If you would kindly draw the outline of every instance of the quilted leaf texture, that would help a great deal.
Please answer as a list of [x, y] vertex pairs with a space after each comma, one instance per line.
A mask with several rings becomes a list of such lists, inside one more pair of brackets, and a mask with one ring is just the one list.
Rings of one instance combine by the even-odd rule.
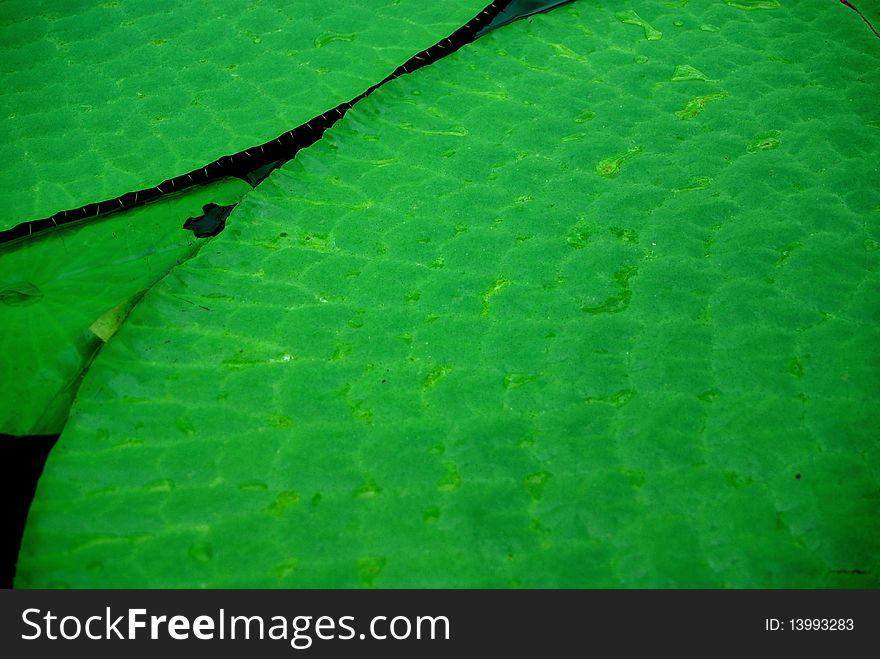
[[266, 142], [353, 97], [380, 80], [413, 55], [439, 41], [476, 15], [487, 4], [479, 0], [450, 0], [442, 3], [417, 0], [286, 0], [265, 5], [229, 0], [183, 3], [172, 0], [114, 0], [102, 3], [8, 0], [0, 11], [0, 141], [8, 145], [0, 171], [0, 229], [155, 185], [217, 159]]
[[878, 501], [878, 206], [877, 169], [880, 50], [854, 13], [837, 3], [649, 2], [580, 2], [504, 27], [436, 64], [393, 82], [354, 108], [328, 135], [245, 197], [218, 238], [152, 289], [88, 371], [67, 428], [49, 460], [28, 524], [18, 571], [18, 586], [501, 587], [876, 587], [880, 581]]

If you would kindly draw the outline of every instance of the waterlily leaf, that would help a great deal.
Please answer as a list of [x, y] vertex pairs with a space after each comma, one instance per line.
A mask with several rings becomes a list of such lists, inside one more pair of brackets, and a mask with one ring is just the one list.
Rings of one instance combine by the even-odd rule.
[[0, 363], [0, 402], [0, 432], [15, 435], [58, 434], [64, 425], [80, 376], [102, 342], [109, 339], [137, 299], [137, 294], [153, 285], [173, 267], [194, 254], [202, 242], [181, 227], [188, 216], [200, 214], [203, 205], [213, 202], [234, 203], [250, 188], [244, 181], [230, 179], [167, 197], [151, 205], [110, 216], [99, 222], [63, 228], [28, 239], [0, 246], [0, 350], [4, 356]]
[[121, 0], [91, 4], [22, 0], [8, 0], [0, 13], [0, 139], [6, 146], [0, 177], [0, 229], [156, 185], [226, 155], [263, 143], [358, 95], [420, 50], [429, 47], [472, 18], [487, 3], [483, 0], [454, 0], [441, 3], [418, 0], [355, 0], [339, 1], [289, 0], [267, 6], [230, 0], [182, 4], [168, 0]]
[[[27, 524], [17, 579], [18, 586], [571, 587], [875, 587], [880, 585], [878, 498], [878, 287], [880, 195], [876, 184], [878, 49], [834, 2], [746, 12], [730, 3], [672, 3], [644, 0], [620, 21], [618, 3], [577, 3], [498, 30], [447, 59], [390, 83], [354, 108], [324, 139], [273, 174], [236, 208], [224, 232], [150, 291], [89, 370], [64, 433], [48, 462]], [[682, 64], [711, 73], [712, 80], [671, 81]], [[715, 98], [692, 117], [679, 114], [696, 96]], [[749, 148], [773, 134], [773, 148]]]

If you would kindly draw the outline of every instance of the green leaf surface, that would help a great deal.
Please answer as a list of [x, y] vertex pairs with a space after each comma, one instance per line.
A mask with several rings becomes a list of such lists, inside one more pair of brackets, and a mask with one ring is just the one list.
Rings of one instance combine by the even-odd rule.
[[869, 37], [871, 32], [876, 37], [880, 37], [880, 1], [876, 0], [848, 0], [850, 6], [856, 10], [862, 17], [865, 24], [864, 29], [869, 31], [865, 35]]
[[195, 254], [200, 246], [191, 232], [181, 230], [186, 217], [197, 215], [208, 202], [235, 203], [250, 187], [241, 180], [229, 179], [164, 198], [154, 204], [111, 216], [98, 222], [65, 228], [0, 247], [0, 350], [5, 357], [0, 361], [2, 392], [0, 407], [0, 432], [15, 435], [57, 434], [63, 427], [81, 375], [102, 343], [111, 337], [141, 294], [177, 264]]
[[0, 178], [0, 229], [155, 185], [202, 166], [218, 158], [263, 143], [360, 94], [414, 54], [444, 38], [486, 6], [483, 0], [427, 2], [420, 0], [289, 0], [264, 4], [225, 0], [180, 3], [174, 0], [116, 0], [100, 3], [6, 0], [0, 9], [0, 140], [6, 146]]
[[878, 500], [878, 282], [880, 195], [877, 186], [879, 50], [852, 12], [835, 3], [793, 2], [755, 12], [741, 3], [674, 3], [644, 0], [623, 9], [613, 2], [581, 2], [504, 28], [426, 69], [394, 81], [355, 107], [331, 132], [248, 195], [229, 219], [230, 228], [150, 291], [88, 371], [67, 427], [47, 464], [28, 523], [17, 578], [17, 586], [190, 587], [877, 587], [880, 583]]

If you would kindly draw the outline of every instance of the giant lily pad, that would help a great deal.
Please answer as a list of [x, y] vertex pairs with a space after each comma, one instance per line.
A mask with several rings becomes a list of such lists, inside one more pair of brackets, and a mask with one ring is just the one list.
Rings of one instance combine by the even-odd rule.
[[18, 586], [569, 587], [828, 587], [880, 585], [878, 498], [878, 213], [876, 166], [880, 50], [853, 13], [837, 3], [764, 3], [673, 3], [644, 0], [622, 10], [617, 3], [579, 3], [498, 30], [443, 61], [389, 84], [361, 103], [321, 141], [270, 177], [234, 211], [225, 232], [151, 290], [92, 366], [38, 488], [19, 563]]

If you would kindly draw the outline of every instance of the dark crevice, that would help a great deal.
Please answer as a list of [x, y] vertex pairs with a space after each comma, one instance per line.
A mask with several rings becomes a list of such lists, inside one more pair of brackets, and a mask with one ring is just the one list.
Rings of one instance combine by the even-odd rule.
[[146, 204], [168, 194], [228, 177], [239, 178], [254, 186], [261, 181], [275, 169], [294, 157], [298, 151], [313, 144], [355, 104], [389, 81], [432, 63], [470, 43], [510, 4], [512, 0], [498, 0], [491, 3], [469, 22], [435, 45], [416, 54], [383, 79], [354, 98], [339, 105], [266, 143], [251, 147], [238, 153], [224, 156], [200, 168], [167, 180], [154, 187], [127, 193], [115, 198], [56, 213], [50, 217], [21, 223], [0, 233], [1, 244], [75, 222], [93, 219]]
[[0, 451], [3, 466], [4, 509], [2, 553], [2, 574], [0, 574], [0, 588], [12, 588], [17, 559], [29, 508], [35, 492], [37, 482], [41, 474], [48, 455], [59, 435], [19, 436], [0, 434]]

